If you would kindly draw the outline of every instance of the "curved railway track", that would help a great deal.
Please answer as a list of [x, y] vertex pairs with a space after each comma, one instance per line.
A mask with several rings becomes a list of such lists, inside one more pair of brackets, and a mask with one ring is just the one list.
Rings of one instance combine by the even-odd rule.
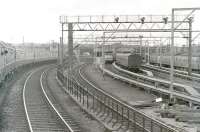
[[159, 131], [168, 132], [178, 132], [178, 131], [169, 127], [162, 123], [151, 118], [143, 113], [140, 112], [134, 108], [119, 100], [113, 96], [93, 85], [93, 83], [90, 83], [89, 80], [85, 79], [81, 71], [84, 65], [80, 65], [69, 71], [68, 72], [67, 76], [63, 76], [58, 70], [57, 76], [58, 74], [58, 79], [66, 86], [66, 90], [68, 90], [68, 93], [75, 97], [76, 100], [76, 97], [79, 102], [84, 106], [86, 105], [88, 110], [93, 113], [100, 118], [104, 118], [103, 120], [112, 125], [112, 127], [117, 125], [117, 128], [114, 130], [119, 132], [123, 131], [127, 131], [148, 132], [161, 132]]
[[[161, 93], [164, 95], [169, 95], [170, 93], [170, 91], [166, 89], [160, 88], [158, 89], [157, 87], [146, 84], [142, 82], [135, 81], [131, 79], [129, 78], [131, 77], [127, 77], [123, 76], [117, 74], [119, 73], [114, 73], [106, 69], [104, 69], [104, 73], [105, 72], [114, 77], [125, 82], [136, 84], [138, 84], [142, 87], [144, 86], [145, 89], [146, 87], [148, 91], [149, 87], [150, 89]], [[185, 102], [186, 103], [191, 107], [194, 105], [198, 105], [200, 104], [200, 100], [199, 96], [194, 96], [186, 94], [183, 92], [175, 91], [177, 92], [173, 92], [173, 96], [180, 100]]]
[[23, 93], [23, 97], [24, 107], [28, 124], [29, 125], [29, 129], [31, 132], [36, 131], [61, 131], [74, 132], [78, 132], [81, 130], [78, 126], [71, 118], [68, 114], [63, 112], [62, 110], [53, 98], [52, 95], [49, 95], [48, 88], [47, 81], [45, 77], [45, 74], [50, 68], [48, 70], [44, 70], [48, 67], [42, 67], [31, 73], [27, 78], [24, 84]]
[[[192, 73], [192, 75], [191, 76], [187, 75], [187, 72], [174, 69], [174, 81], [175, 83], [179, 83], [187, 85], [191, 87], [192, 87], [198, 91], [199, 94], [200, 92], [200, 74]], [[155, 74], [154, 75], [160, 78], [170, 81], [170, 73], [169, 68], [160, 67], [151, 65], [144, 65], [143, 68], [144, 69], [151, 71]]]
[[[170, 81], [165, 80], [163, 79], [150, 77], [141, 75], [141, 74], [134, 73], [129, 71], [122, 68], [121, 68], [115, 64], [111, 64], [113, 65], [106, 65], [106, 69], [107, 69], [112, 72], [116, 74], [120, 75], [127, 78], [137, 80], [139, 82], [146, 83], [144, 84], [150, 85], [164, 89], [168, 89], [169, 85], [170, 85]], [[174, 83], [174, 91], [180, 93], [187, 95], [199, 96], [199, 93], [192, 87], [185, 85], [180, 84], [182, 83]]]
[[[180, 78], [187, 80], [192, 80], [198, 82], [200, 81], [200, 74], [194, 73], [191, 74], [193, 75], [187, 75], [189, 74], [185, 71], [181, 71], [181, 70], [174, 69], [174, 76]], [[168, 68], [156, 66], [149, 64], [147, 65], [146, 65], [141, 66], [145, 69], [159, 72], [164, 73], [169, 75], [170, 73], [170, 68]]]

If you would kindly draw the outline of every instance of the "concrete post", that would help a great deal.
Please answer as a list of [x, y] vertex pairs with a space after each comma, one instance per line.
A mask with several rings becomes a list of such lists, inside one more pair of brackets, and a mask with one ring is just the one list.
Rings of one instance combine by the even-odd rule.
[[189, 107], [192, 108], [193, 106], [193, 105], [192, 101], [189, 101]]
[[71, 67], [73, 56], [73, 24], [72, 23], [68, 23], [68, 49], [69, 61], [70, 67]]
[[33, 52], [34, 55], [33, 56], [34, 60], [34, 64], [36, 59], [36, 54], [35, 45], [33, 45], [33, 50], [34, 54]]
[[[63, 56], [64, 50], [64, 40], [63, 39], [64, 35], [63, 34], [64, 34], [63, 27], [64, 29], [64, 25], [62, 22], [62, 32], [61, 30], [62, 33], [61, 32], [60, 45], [60, 62], [61, 68], [63, 65], [63, 58], [64, 54]], [[62, 68], [62, 69], [63, 69], [64, 68]]]
[[142, 56], [142, 40], [143, 36], [140, 35], [139, 37], [140, 39], [140, 56]]
[[147, 64], [150, 64], [150, 50], [149, 41], [148, 43], [148, 53]]
[[[105, 39], [105, 32], [103, 33], [103, 37], [102, 50], [102, 68], [104, 69], [104, 65], [105, 61], [104, 51]], [[103, 76], [104, 74], [104, 70], [103, 71]]]
[[145, 64], [147, 62], [146, 51], [146, 42], [145, 40], [144, 49], [144, 56]]
[[95, 65], [97, 68], [97, 38], [95, 38], [95, 48], [94, 53], [95, 61]]
[[95, 50], [96, 40], [95, 43], [93, 46], [93, 63], [95, 66], [95, 59], [96, 61], [95, 57], [95, 53], [96, 51]]
[[189, 48], [188, 51], [189, 49], [188, 54], [189, 52], [188, 57], [188, 74], [190, 77], [192, 70], [191, 66], [192, 64], [192, 17], [190, 17], [189, 19], [188, 17], [189, 23], [189, 39], [188, 37], [189, 44]]
[[60, 37], [60, 41], [59, 48], [58, 53], [59, 51], [59, 63], [62, 67], [63, 61], [63, 49], [64, 51], [63, 46], [63, 41], [62, 37]]
[[[59, 66], [60, 62], [60, 43], [58, 43], [57, 48], [58, 52], [57, 50], [57, 63]], [[60, 40], [59, 40], [60, 42], [62, 41]], [[60, 38], [59, 37], [59, 39], [60, 39]]]
[[170, 70], [170, 83], [171, 81], [170, 86], [170, 90], [169, 88], [170, 92], [170, 101], [173, 100], [173, 90], [174, 76], [173, 78], [174, 74], [174, 9], [172, 9], [172, 14], [171, 18], [172, 16], [171, 31], [171, 52], [170, 67], [171, 67]]
[[16, 67], [17, 55], [17, 51], [15, 46], [14, 55], [15, 69]]
[[160, 45], [160, 67], [162, 67], [162, 42], [160, 41], [161, 42]]

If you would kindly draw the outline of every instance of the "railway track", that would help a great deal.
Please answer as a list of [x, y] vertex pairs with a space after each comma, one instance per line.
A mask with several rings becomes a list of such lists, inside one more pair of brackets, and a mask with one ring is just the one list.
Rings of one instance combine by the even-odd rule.
[[[186, 72], [178, 70], [175, 69], [174, 78], [174, 82], [177, 83], [184, 84], [191, 87], [195, 88], [198, 92], [196, 93], [200, 93], [200, 75], [198, 74], [193, 73], [192, 76], [188, 76]], [[162, 78], [166, 80], [170, 81], [170, 72], [168, 68], [166, 68], [150, 65], [146, 65], [144, 66], [143, 67], [143, 68], [148, 70], [154, 72], [156, 77]]]
[[[105, 72], [110, 75], [113, 76], [113, 77], [128, 83], [140, 85], [138, 86], [143, 87], [147, 89], [148, 90], [150, 89], [158, 92], [163, 94], [164, 95], [169, 95], [170, 93], [170, 91], [166, 89], [160, 88], [154, 86], [148, 85], [150, 84], [145, 84], [144, 82], [140, 82], [130, 79], [130, 77], [126, 77], [119, 75], [116, 73], [114, 73], [106, 69], [104, 69], [104, 73]], [[194, 105], [199, 105], [200, 103], [200, 98], [197, 96], [188, 95], [184, 93], [177, 91], [173, 93], [173, 96], [177, 99], [181, 99], [179, 100], [184, 101], [191, 107]], [[135, 78], [136, 80], [138, 79], [136, 78]]]
[[48, 67], [42, 67], [31, 73], [27, 78], [24, 84], [23, 93], [24, 108], [25, 110], [27, 120], [29, 127], [30, 132], [37, 131], [61, 131], [74, 132], [78, 132], [81, 130], [78, 126], [71, 118], [68, 114], [63, 112], [62, 110], [53, 98], [52, 95], [47, 94], [48, 89], [46, 80], [45, 75], [46, 70], [44, 70]]
[[52, 62], [46, 61], [31, 65], [26, 65], [20, 64], [20, 67], [16, 68], [12, 78], [11, 77], [6, 81], [4, 81], [4, 87], [1, 88], [1, 95], [0, 97], [1, 107], [0, 111], [1, 109], [0, 131], [15, 131], [24, 132], [28, 131], [28, 123], [26, 119], [23, 103], [23, 99], [22, 97], [23, 93], [23, 89], [24, 83], [26, 79], [30, 74], [32, 72], [39, 67], [43, 66], [47, 64], [52, 64]]
[[[52, 92], [50, 89], [50, 85], [51, 85], [49, 81], [47, 76], [50, 74], [48, 73], [52, 71], [51, 70], [50, 68], [47, 72], [43, 72], [40, 78], [40, 83], [42, 87], [43, 92], [45, 95], [48, 101], [52, 107], [54, 111], [55, 111], [62, 121], [67, 128], [68, 129], [70, 129], [70, 132], [80, 132], [82, 131], [80, 127], [79, 128], [79, 123], [75, 121], [71, 115], [72, 114], [67, 113], [64, 109], [60, 104], [56, 98], [53, 97], [55, 96], [51, 96], [49, 95], [54, 95], [53, 91]], [[57, 92], [57, 90], [54, 91], [55, 92]]]
[[[198, 82], [200, 81], [200, 74], [194, 73], [193, 72], [191, 76], [190, 77], [186, 71], [182, 71], [174, 69], [174, 76], [180, 78], [182, 78], [188, 80], [192, 80]], [[145, 69], [155, 71], [164, 73], [169, 74], [170, 74], [170, 68], [166, 68], [152, 65], [143, 65], [142, 67]]]
[[[84, 104], [83, 102], [88, 103], [88, 108], [92, 110], [91, 112], [100, 120], [107, 121], [108, 123], [108, 124], [112, 125], [112, 127], [111, 129], [118, 132], [123, 132], [129, 129], [130, 128], [123, 127], [123, 120], [121, 124], [121, 121], [118, 122], [115, 118], [114, 120], [114, 114], [106, 114], [108, 112], [104, 112], [106, 111], [106, 105], [105, 103], [100, 101], [101, 95], [97, 92], [95, 92], [96, 88], [96, 86], [94, 89], [94, 85], [92, 85], [85, 80], [83, 78], [82, 71], [85, 64], [81, 65], [79, 65], [75, 67], [70, 71], [69, 72], [72, 78], [71, 79], [84, 89], [84, 90], [89, 92], [89, 94], [82, 95], [83, 93], [83, 91], [82, 90], [78, 91], [76, 91], [77, 95], [80, 96], [80, 102], [82, 102]], [[98, 97], [93, 97], [89, 99], [86, 100], [88, 101], [84, 101], [85, 97], [83, 96], [87, 96], [88, 99], [88, 95], [90, 96], [95, 95]], [[104, 107], [99, 105], [105, 105]], [[96, 102], [93, 100], [96, 99]], [[97, 101], [98, 99], [99, 101], [99, 102]], [[120, 119], [120, 114], [119, 117]], [[106, 124], [105, 122], [104, 125]], [[95, 107], [96, 105], [96, 109]], [[137, 120], [137, 117], [136, 118]]]
[[[149, 85], [153, 85], [153, 86], [165, 89], [169, 89], [168, 88], [170, 85], [170, 81], [160, 78], [154, 78], [145, 76], [135, 73], [129, 71], [122, 68], [121, 68], [115, 64], [111, 64], [113, 65], [107, 65], [107, 67], [106, 68], [111, 71], [115, 73], [131, 79], [135, 79], [136, 80], [144, 83]], [[196, 91], [193, 87], [186, 85], [181, 84], [183, 83], [174, 83], [174, 91], [177, 92], [185, 94], [188, 94], [192, 96], [196, 97], [200, 96], [200, 95], [197, 90]]]
[[[23, 83], [28, 75], [29, 75], [29, 72], [28, 72], [23, 75], [19, 76], [22, 77], [14, 83], [13, 82], [13, 86], [10, 86], [4, 87], [2, 93], [4, 94], [5, 98], [2, 102], [1, 105], [1, 124], [0, 131], [19, 131], [23, 132], [27, 131], [28, 128], [26, 118], [24, 112], [22, 96], [22, 89]], [[12, 87], [10, 89], [10, 91], [6, 92], [3, 91], [7, 90], [10, 88], [8, 87]], [[19, 77], [18, 75], [16, 78]], [[2, 95], [0, 96], [2, 97]], [[2, 98], [0, 99], [2, 100]]]
[[[66, 87], [67, 92], [70, 94], [86, 108], [95, 115], [100, 118], [108, 124], [117, 129], [114, 130], [120, 132], [127, 131], [148, 132], [161, 132], [159, 131], [168, 132], [177, 132], [179, 131], [169, 127], [162, 123], [151, 118], [143, 113], [140, 112], [122, 101], [119, 100], [114, 97], [106, 92], [98, 88], [91, 83], [86, 79], [84, 77], [81, 70], [83, 70], [84, 65], [81, 65], [71, 70], [71, 75], [69, 70], [67, 76], [63, 76], [59, 70], [57, 73], [58, 78]], [[76, 80], [74, 79], [72, 78], [76, 78]]]

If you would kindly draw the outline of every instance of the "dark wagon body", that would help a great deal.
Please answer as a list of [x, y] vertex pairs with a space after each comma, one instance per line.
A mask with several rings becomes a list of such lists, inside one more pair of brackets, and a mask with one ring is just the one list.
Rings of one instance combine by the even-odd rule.
[[136, 71], [139, 70], [139, 69], [142, 64], [142, 57], [140, 55], [136, 54], [132, 54], [128, 53], [130, 54], [116, 54], [116, 64], [117, 64], [132, 71]]

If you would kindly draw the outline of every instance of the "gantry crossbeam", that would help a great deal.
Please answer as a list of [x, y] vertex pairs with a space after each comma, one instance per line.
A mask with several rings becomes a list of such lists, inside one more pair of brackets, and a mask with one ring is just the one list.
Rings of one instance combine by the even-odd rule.
[[[117, 23], [115, 22], [120, 23], [138, 23], [136, 22], [140, 23], [142, 19], [144, 22], [151, 23], [162, 23], [164, 22], [164, 18], [167, 18], [167, 21], [170, 22], [171, 22], [171, 15], [105, 15], [87, 16], [66, 16], [62, 15], [64, 16], [60, 16], [60, 23]], [[183, 15], [176, 15], [177, 20], [178, 20], [182, 21], [181, 20], [186, 17]]]
[[[117, 16], [70, 16], [72, 17], [66, 16], [61, 16], [60, 19], [60, 23], [61, 23], [63, 27], [63, 31], [67, 31], [69, 30], [67, 26], [68, 22], [73, 24], [73, 31], [121, 31], [140, 32], [170, 32], [171, 28], [171, 24], [172, 22], [170, 16], [166, 15], [159, 15], [155, 16], [151, 15], [140, 15], [124, 16], [121, 15]], [[188, 30], [188, 21], [186, 20], [183, 21], [182, 18], [184, 18], [184, 16], [176, 16], [177, 20], [176, 19], [175, 24], [180, 28], [177, 28], [176, 32], [187, 32]], [[179, 26], [178, 25], [182, 22], [181, 26]]]

